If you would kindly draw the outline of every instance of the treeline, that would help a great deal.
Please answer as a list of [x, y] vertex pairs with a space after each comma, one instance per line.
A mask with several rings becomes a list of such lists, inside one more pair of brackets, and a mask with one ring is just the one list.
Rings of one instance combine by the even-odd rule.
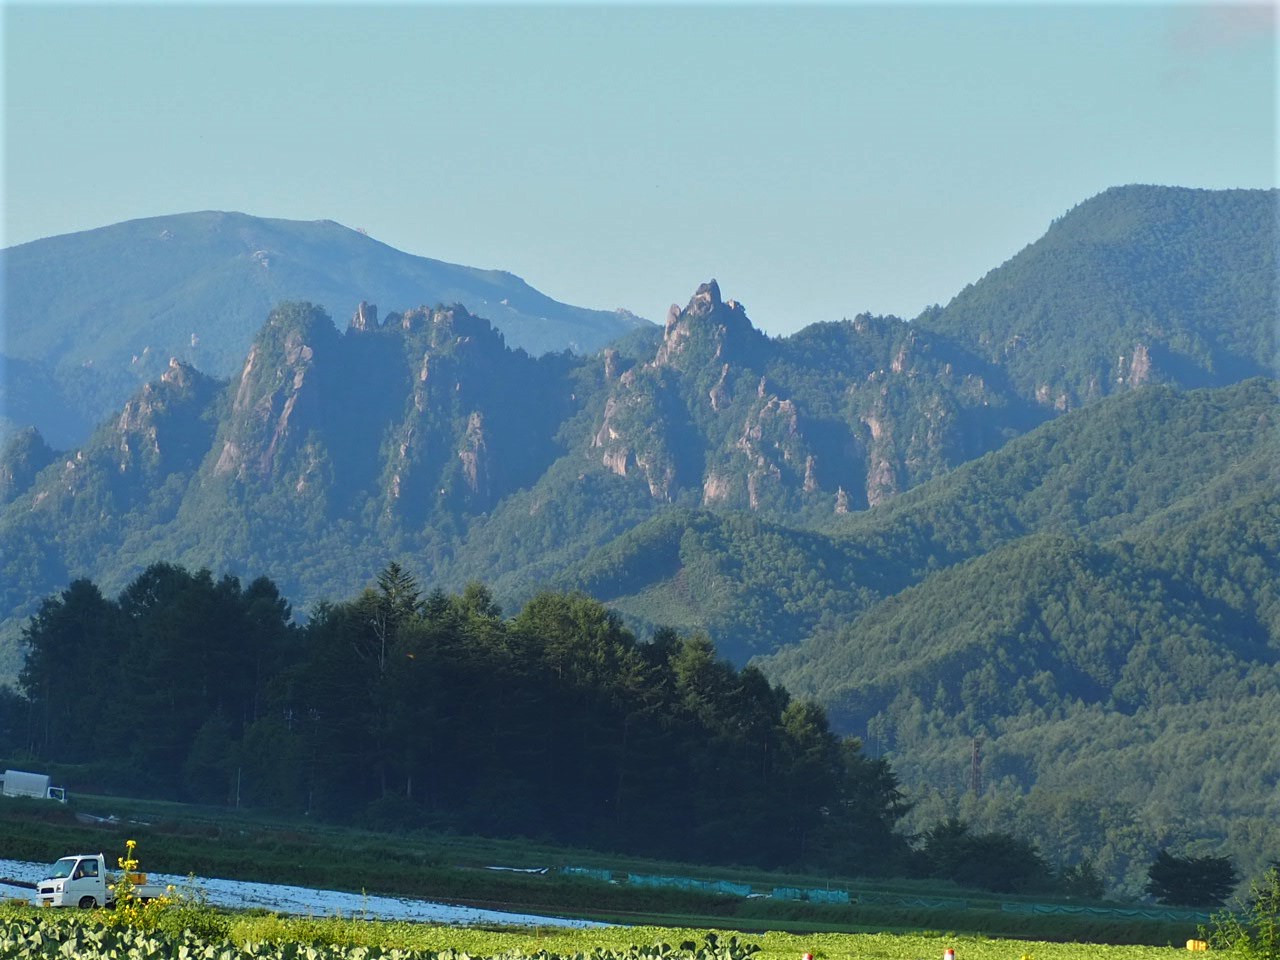
[[821, 707], [793, 699], [752, 666], [739, 670], [717, 656], [708, 639], [662, 630], [640, 643], [610, 610], [580, 594], [541, 594], [506, 619], [485, 587], [473, 584], [459, 594], [428, 593], [393, 563], [355, 600], [320, 605], [304, 627], [293, 623], [289, 604], [265, 577], [243, 587], [237, 579], [156, 563], [112, 600], [86, 579], [45, 600], [24, 630], [26, 661], [20, 677], [21, 695], [7, 694], [9, 748], [52, 764], [97, 789], [290, 811], [388, 829], [430, 828], [537, 838], [691, 860], [813, 867], [862, 873], [906, 868], [908, 843], [892, 829], [907, 808], [887, 761], [865, 757], [858, 741], [835, 736]]

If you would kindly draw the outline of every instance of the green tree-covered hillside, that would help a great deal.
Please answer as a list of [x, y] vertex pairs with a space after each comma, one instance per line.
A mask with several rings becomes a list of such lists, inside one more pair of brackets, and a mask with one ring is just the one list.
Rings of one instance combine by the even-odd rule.
[[[1180, 392], [1168, 387], [1153, 387], [1118, 396], [1050, 422], [992, 452], [870, 510], [830, 517], [810, 531], [742, 513], [719, 514], [707, 510], [665, 513], [596, 550], [563, 573], [558, 583], [587, 590], [641, 623], [665, 623], [685, 629], [706, 629], [733, 658], [765, 653], [856, 617], [870, 606], [942, 570], [1039, 531], [1103, 541], [1129, 532], [1179, 530], [1242, 493], [1265, 491], [1280, 482], [1280, 436], [1277, 432], [1277, 386], [1258, 378], [1226, 389]], [[778, 662], [807, 661], [809, 654], [794, 649]]]
[[1049, 534], [1030, 535], [926, 578], [918, 585], [883, 601], [847, 627], [827, 632], [760, 665], [770, 676], [827, 704], [841, 729], [863, 731], [877, 754], [893, 757], [905, 783], [921, 796], [920, 819], [957, 809], [980, 824], [1018, 829], [1055, 857], [1072, 845], [1135, 893], [1151, 849], [1175, 843], [1230, 850], [1253, 873], [1261, 870], [1280, 842], [1275, 784], [1280, 777], [1280, 729], [1270, 721], [1280, 700], [1280, 487], [1271, 478], [1226, 497], [1201, 498], [1196, 518], [1163, 531], [1143, 524], [1121, 538], [1101, 543]]
[[1051, 408], [1064, 409], [1151, 381], [1193, 386], [1220, 385], [1275, 370], [1277, 281], [1277, 190], [1205, 190], [1135, 185], [1113, 188], [1078, 205], [1055, 222], [1040, 239], [957, 295], [947, 306], [926, 311], [915, 323], [920, 327], [953, 336], [1005, 370], [1021, 394]]

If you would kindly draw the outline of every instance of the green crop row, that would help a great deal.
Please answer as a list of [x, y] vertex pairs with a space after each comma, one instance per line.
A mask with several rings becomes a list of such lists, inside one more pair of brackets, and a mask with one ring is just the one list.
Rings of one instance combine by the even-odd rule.
[[621, 950], [597, 948], [565, 955], [542, 951], [530, 953], [509, 952], [485, 959], [451, 948], [435, 951], [406, 948], [274, 940], [238, 942], [226, 940], [210, 941], [189, 930], [172, 933], [118, 926], [94, 921], [80, 922], [39, 915], [0, 918], [0, 957], [47, 958], [51, 960], [245, 960], [746, 960], [760, 948], [732, 937], [723, 940], [709, 933], [700, 945], [690, 940], [676, 949], [665, 943], [647, 947], [630, 946]]
[[[225, 924], [220, 933], [201, 936], [191, 929], [146, 931], [108, 926], [96, 915], [44, 913], [27, 909], [0, 915], [0, 956], [89, 960], [323, 960], [800, 960], [807, 953], [820, 960], [940, 960], [946, 948], [954, 949], [957, 960], [1173, 960], [1175, 948], [997, 940], [982, 937], [933, 934], [804, 934], [764, 933], [746, 943], [731, 935], [648, 927], [617, 927], [575, 931], [526, 929], [484, 930], [333, 918], [288, 918], [271, 915], [224, 916]], [[654, 946], [634, 946], [647, 938]]]

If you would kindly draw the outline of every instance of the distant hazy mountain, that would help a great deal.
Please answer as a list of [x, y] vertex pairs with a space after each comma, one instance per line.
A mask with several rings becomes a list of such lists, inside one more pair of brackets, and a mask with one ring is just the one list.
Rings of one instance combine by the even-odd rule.
[[1280, 226], [1280, 190], [1215, 191], [1153, 186], [1116, 187], [1085, 201], [1054, 222], [1044, 236], [958, 295], [945, 307], [928, 311], [915, 321], [918, 326], [955, 337], [1004, 370], [1021, 394], [1060, 411], [1143, 383], [1174, 383], [1190, 387], [1220, 385], [1277, 370], [1277, 304], [1280, 293], [1276, 257]]
[[[552, 300], [509, 273], [459, 266], [404, 253], [331, 221], [290, 221], [219, 212], [202, 212], [137, 220], [93, 230], [35, 241], [0, 251], [0, 264], [6, 287], [3, 309], [6, 367], [0, 405], [14, 426], [37, 425], [50, 441], [61, 444], [83, 440], [82, 424], [97, 422], [142, 383], [159, 375], [175, 357], [215, 376], [228, 376], [241, 361], [264, 317], [281, 300], [303, 300], [320, 304], [343, 325], [363, 301], [389, 309], [458, 302], [493, 322], [511, 345], [535, 354], [565, 350], [590, 352], [645, 322], [628, 313], [584, 309]], [[39, 403], [31, 403], [32, 383], [40, 384]]]

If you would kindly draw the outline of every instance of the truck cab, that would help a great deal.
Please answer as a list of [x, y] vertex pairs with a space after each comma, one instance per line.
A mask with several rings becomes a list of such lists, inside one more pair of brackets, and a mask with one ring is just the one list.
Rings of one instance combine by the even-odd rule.
[[53, 863], [49, 876], [37, 884], [37, 894], [42, 906], [57, 907], [75, 906], [85, 910], [106, 905], [112, 899], [103, 854], [94, 855], [79, 855], [64, 857]]
[[[37, 884], [37, 898], [42, 906], [57, 908], [70, 907], [85, 909], [114, 906], [115, 894], [113, 887], [116, 877], [108, 873], [104, 854], [99, 853], [66, 856], [55, 862], [50, 869], [49, 875]], [[135, 898], [145, 902], [165, 897], [170, 891], [165, 886], [147, 883], [147, 874], [130, 873], [129, 877], [133, 882], [132, 893]]]

